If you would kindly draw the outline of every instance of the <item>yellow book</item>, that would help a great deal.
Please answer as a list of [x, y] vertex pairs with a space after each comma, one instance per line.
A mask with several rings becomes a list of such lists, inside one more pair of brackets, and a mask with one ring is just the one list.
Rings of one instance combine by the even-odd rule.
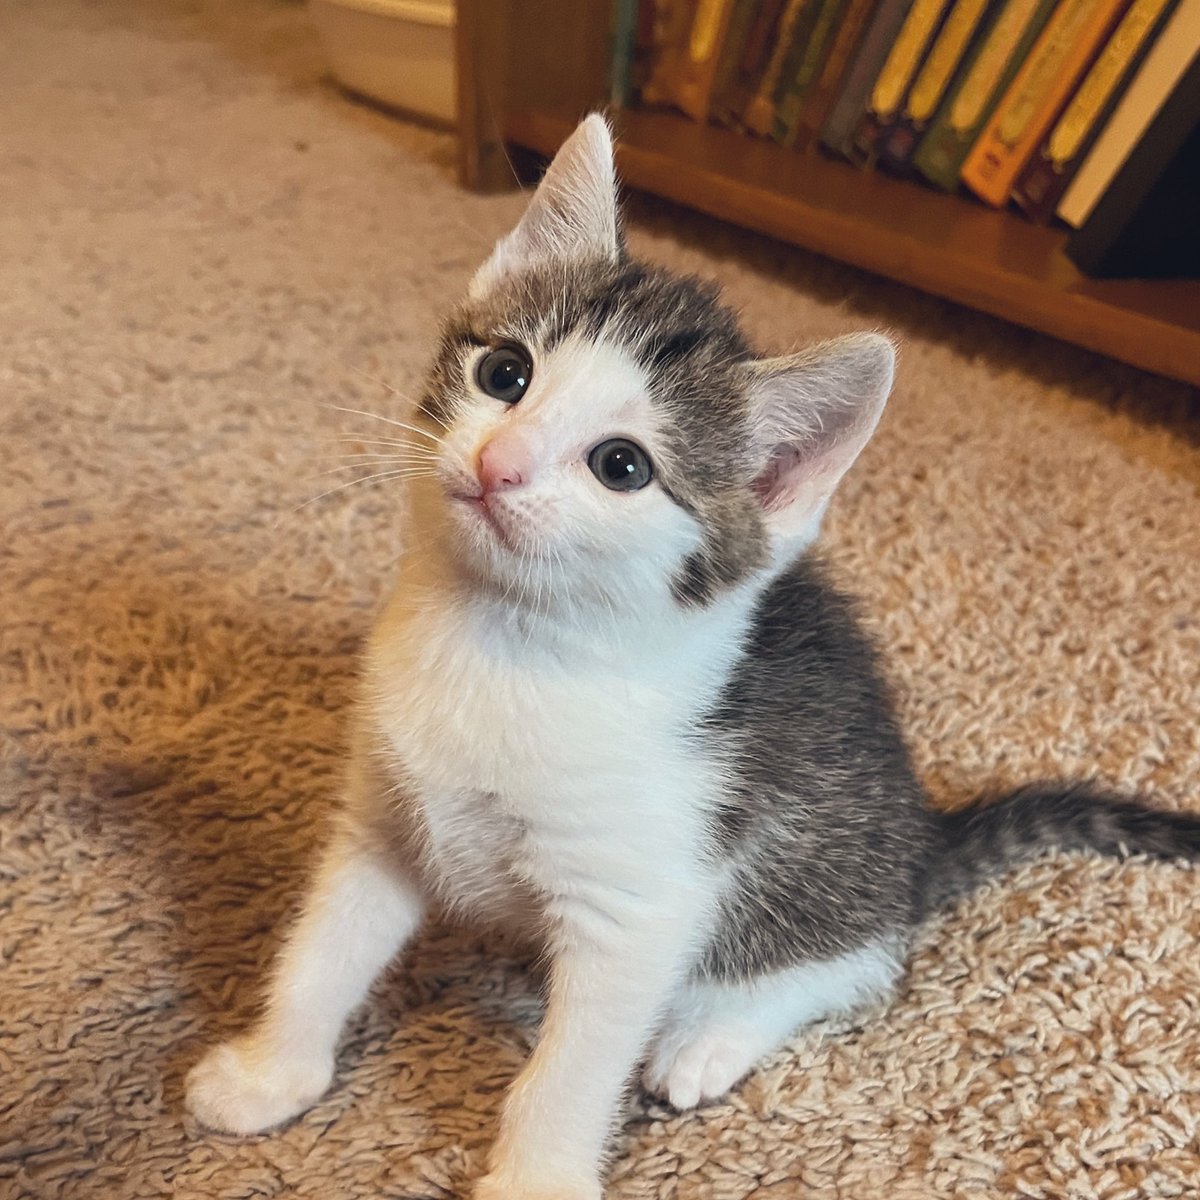
[[700, 0], [686, 48], [678, 83], [677, 103], [685, 113], [700, 121], [706, 121], [719, 62], [720, 53], [733, 9], [733, 0]]
[[680, 90], [690, 51], [690, 42], [696, 14], [692, 0], [658, 0], [655, 5], [655, 37], [656, 51], [650, 76], [642, 89], [641, 100], [650, 105], [669, 104], [678, 106]]
[[988, 0], [960, 0], [950, 14], [939, 36], [915, 81], [906, 103], [906, 115], [915, 123], [924, 125], [931, 119], [986, 9]]
[[769, 136], [773, 127], [775, 116], [774, 96], [781, 80], [782, 73], [801, 12], [810, 0], [787, 0], [787, 4], [779, 24], [777, 40], [761, 80], [743, 115], [743, 120], [748, 129], [761, 136]]

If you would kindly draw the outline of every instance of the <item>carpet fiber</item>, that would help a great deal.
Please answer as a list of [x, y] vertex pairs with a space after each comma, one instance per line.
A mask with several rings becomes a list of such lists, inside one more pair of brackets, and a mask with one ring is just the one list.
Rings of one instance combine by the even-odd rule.
[[[521, 207], [520, 196], [470, 197], [454, 185], [452, 139], [351, 102], [328, 83], [302, 7], [264, 0], [8, 0], [0, 40], [0, 446], [0, 963], [0, 1196], [53, 1200], [248, 1197], [442, 1198], [458, 1195], [480, 1167], [502, 1092], [533, 1039], [540, 1004], [524, 964], [470, 936], [432, 929], [351, 1024], [332, 1092], [303, 1118], [273, 1135], [243, 1140], [203, 1132], [182, 1112], [181, 1076], [206, 1044], [246, 1021], [329, 800], [358, 646], [388, 582], [396, 539], [387, 487], [358, 485], [303, 504], [346, 477], [320, 474], [378, 424], [321, 405], [387, 412], [420, 383], [437, 317]], [[639, 254], [722, 279], [754, 337], [771, 350], [862, 327], [889, 327], [903, 342], [898, 391], [879, 435], [849, 479], [828, 525], [827, 550], [842, 581], [862, 595], [896, 684], [917, 760], [939, 804], [959, 804], [982, 787], [1067, 771], [1153, 792], [1166, 807], [1200, 807], [1200, 451], [1185, 389], [644, 198], [633, 203], [632, 242]], [[1056, 856], [995, 883], [928, 928], [897, 1002], [870, 1020], [808, 1032], [762, 1066], [727, 1102], [681, 1116], [637, 1094], [620, 1139], [609, 1195], [690, 1200], [1196, 1196], [1200, 1181], [1200, 875], [1189, 867]]]

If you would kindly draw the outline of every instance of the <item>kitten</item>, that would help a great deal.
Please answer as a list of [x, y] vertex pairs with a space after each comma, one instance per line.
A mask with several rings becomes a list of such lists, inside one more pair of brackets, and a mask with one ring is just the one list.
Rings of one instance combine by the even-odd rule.
[[1037, 786], [953, 816], [932, 812], [914, 775], [871, 650], [848, 606], [806, 557], [832, 492], [872, 434], [892, 385], [894, 348], [879, 334], [848, 336], [784, 358], [757, 359], [711, 286], [631, 262], [623, 247], [608, 127], [593, 115], [563, 145], [518, 226], [499, 243], [449, 321], [407, 455], [418, 467], [403, 494], [405, 529], [413, 533], [398, 587], [369, 644], [341, 818], [274, 976], [265, 1017], [249, 1034], [213, 1050], [188, 1076], [188, 1107], [208, 1126], [248, 1134], [294, 1117], [330, 1085], [339, 1030], [381, 969], [413, 936], [430, 908], [533, 937], [549, 959], [548, 1009], [539, 1045], [509, 1094], [480, 1200], [594, 1200], [620, 1099], [639, 1062], [646, 1086], [681, 1109], [720, 1096], [800, 1026], [886, 996], [898, 979], [914, 929], [930, 912], [984, 877], [1051, 846], [1197, 857], [1200, 819], [1150, 810], [1071, 787]]

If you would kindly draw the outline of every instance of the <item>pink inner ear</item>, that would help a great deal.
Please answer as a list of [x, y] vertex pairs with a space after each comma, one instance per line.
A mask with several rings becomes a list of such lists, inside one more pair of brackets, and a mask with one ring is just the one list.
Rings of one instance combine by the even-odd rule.
[[785, 508], [793, 496], [801, 459], [795, 447], [784, 443], [775, 447], [766, 465], [753, 482], [752, 487], [766, 511], [773, 512]]

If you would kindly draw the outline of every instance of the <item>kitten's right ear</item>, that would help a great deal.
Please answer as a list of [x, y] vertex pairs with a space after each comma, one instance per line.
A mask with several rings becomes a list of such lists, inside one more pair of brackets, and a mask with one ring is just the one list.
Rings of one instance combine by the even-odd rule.
[[594, 113], [583, 120], [555, 156], [518, 225], [498, 242], [492, 254], [473, 278], [469, 291], [470, 298], [479, 298], [508, 275], [536, 263], [553, 259], [616, 262], [621, 255], [612, 136], [605, 119]]
[[748, 364], [757, 438], [763, 464], [754, 485], [775, 540], [783, 552], [814, 537], [829, 498], [874, 432], [892, 387], [896, 351], [888, 337], [865, 332], [822, 343], [798, 354]]

